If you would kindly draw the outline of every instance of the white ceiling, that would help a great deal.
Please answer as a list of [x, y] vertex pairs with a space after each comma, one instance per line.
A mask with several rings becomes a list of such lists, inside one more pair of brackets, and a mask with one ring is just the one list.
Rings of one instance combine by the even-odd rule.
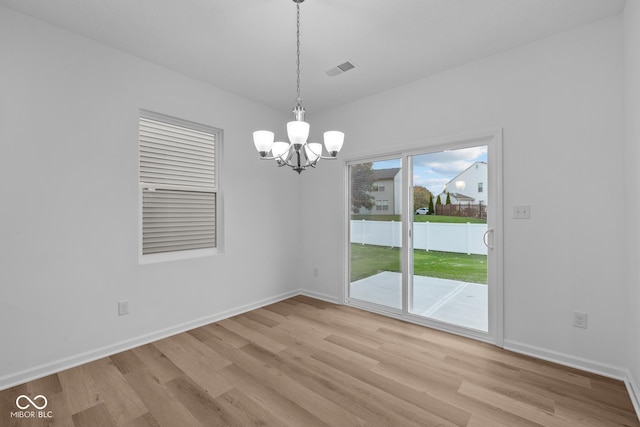
[[[495, 53], [621, 12], [626, 0], [306, 0], [301, 6], [301, 86], [303, 106], [312, 113], [376, 93], [468, 62]], [[0, 4], [59, 26], [248, 98], [285, 111], [295, 104], [295, 30], [296, 6], [291, 0], [1, 0]], [[350, 59], [358, 68], [330, 78], [325, 71]]]

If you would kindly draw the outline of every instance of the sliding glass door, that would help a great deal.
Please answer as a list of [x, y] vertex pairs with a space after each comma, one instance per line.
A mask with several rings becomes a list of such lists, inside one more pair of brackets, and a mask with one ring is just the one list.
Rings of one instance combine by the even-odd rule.
[[350, 203], [349, 215], [351, 238], [349, 243], [350, 263], [349, 296], [355, 301], [397, 312], [402, 312], [402, 205], [402, 163], [400, 158], [352, 163], [349, 167]]
[[409, 313], [457, 326], [488, 332], [487, 246], [482, 242], [487, 230], [488, 178], [487, 145], [433, 152], [410, 156], [411, 173], [410, 178], [410, 188], [413, 195], [413, 215], [411, 215], [412, 247], [409, 253], [411, 267], [409, 281]]
[[501, 132], [489, 132], [472, 138], [455, 140], [404, 152], [388, 158], [363, 159], [348, 162], [349, 192], [348, 199], [349, 215], [347, 302], [352, 305], [400, 318], [501, 344], [502, 327], [501, 226]]

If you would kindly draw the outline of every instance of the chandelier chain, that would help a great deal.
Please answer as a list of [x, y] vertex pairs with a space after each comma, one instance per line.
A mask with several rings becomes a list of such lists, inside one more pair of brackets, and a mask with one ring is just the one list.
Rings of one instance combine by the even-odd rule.
[[297, 10], [297, 30], [296, 34], [297, 40], [297, 52], [296, 50], [297, 58], [296, 62], [297, 68], [297, 98], [296, 105], [300, 105], [301, 101], [300, 90], [300, 4], [298, 3], [296, 4]]

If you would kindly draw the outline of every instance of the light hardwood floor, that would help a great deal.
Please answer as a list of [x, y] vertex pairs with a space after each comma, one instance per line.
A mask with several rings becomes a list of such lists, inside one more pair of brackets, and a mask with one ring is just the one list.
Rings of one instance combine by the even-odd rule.
[[[300, 296], [121, 353], [0, 392], [0, 426], [163, 426], [178, 427], [227, 425], [312, 426], [414, 426], [640, 426], [623, 382], [613, 380], [505, 351], [493, 346], [351, 308]], [[24, 394], [41, 406], [43, 395], [49, 400], [43, 414], [53, 416], [47, 419], [11, 418], [11, 412], [16, 412], [16, 398]], [[22, 397], [21, 406], [29, 403]]]

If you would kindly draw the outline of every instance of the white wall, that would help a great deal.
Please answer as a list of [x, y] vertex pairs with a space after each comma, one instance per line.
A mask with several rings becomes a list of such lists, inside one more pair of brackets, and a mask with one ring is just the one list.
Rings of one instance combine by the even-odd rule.
[[[622, 18], [611, 18], [322, 113], [308, 115], [313, 130], [342, 129], [348, 134], [340, 161], [328, 162], [298, 177], [256, 159], [250, 132], [259, 127], [276, 128], [287, 116], [128, 55], [0, 7], [0, 266], [0, 386], [152, 337], [295, 292], [299, 286], [316, 296], [341, 301], [344, 281], [345, 191], [344, 159], [375, 152], [382, 153], [470, 131], [504, 127], [505, 285], [505, 339], [511, 344], [603, 369], [629, 366], [637, 384], [640, 374], [640, 304], [638, 227], [631, 227], [629, 268], [625, 269], [625, 213], [615, 210], [602, 214], [584, 213], [585, 201], [605, 192], [614, 200], [627, 200], [629, 219], [637, 219], [640, 179], [635, 171], [639, 158], [638, 34], [640, 22], [638, 2], [628, 2], [625, 12], [627, 58], [623, 67]], [[137, 115], [139, 107], [225, 129], [224, 171], [225, 254], [210, 258], [140, 266], [137, 262]], [[528, 222], [509, 219], [512, 205], [531, 204], [533, 217]], [[589, 330], [570, 327], [573, 310], [589, 312]], [[626, 152], [622, 133], [623, 68], [626, 72], [627, 98]], [[121, 298], [131, 301], [131, 315], [118, 318], [116, 307]], [[600, 219], [595, 247], [593, 235], [580, 232], [594, 221]], [[626, 195], [620, 184], [627, 177], [632, 181]], [[272, 226], [286, 222], [288, 234]], [[627, 176], [623, 175], [623, 151], [627, 159]], [[284, 238], [299, 235], [298, 246]], [[296, 260], [299, 269], [285, 267]]]
[[[297, 178], [259, 160], [252, 143], [251, 131], [262, 126], [272, 128], [284, 122], [287, 116], [94, 42], [0, 7], [0, 210], [0, 387], [134, 343], [181, 327], [293, 293], [298, 289], [297, 271], [281, 267], [297, 254], [297, 247], [286, 243], [280, 230], [271, 226], [281, 222], [282, 212], [296, 212]], [[223, 189], [225, 253], [214, 257], [138, 266], [137, 128], [139, 107], [224, 129]], [[117, 317], [117, 301], [130, 300], [130, 316]], [[297, 228], [297, 215], [289, 216], [286, 224]]]
[[[617, 375], [627, 364], [627, 289], [625, 267], [625, 214], [623, 209], [598, 210], [598, 195], [606, 194], [624, 204], [622, 114], [623, 83], [622, 18], [618, 16], [589, 25], [324, 112], [311, 120], [314, 127], [343, 129], [346, 134], [342, 160], [370, 153], [382, 153], [425, 144], [434, 139], [495, 128], [504, 128], [504, 226], [505, 342], [506, 346]], [[300, 281], [311, 293], [333, 299], [342, 298], [344, 279], [344, 191], [344, 163], [324, 163], [316, 170], [301, 177], [302, 218], [320, 232], [300, 241]], [[572, 311], [585, 311], [590, 316], [587, 330], [572, 327]], [[531, 205], [531, 220], [512, 220], [513, 205]], [[314, 266], [318, 268], [319, 276], [312, 276]]]
[[640, 228], [638, 224], [640, 217], [640, 175], [637, 168], [640, 163], [640, 1], [628, 1], [625, 6], [624, 15], [625, 78], [625, 147], [627, 194], [627, 220], [629, 292], [629, 360], [631, 376], [636, 395], [640, 400]]

